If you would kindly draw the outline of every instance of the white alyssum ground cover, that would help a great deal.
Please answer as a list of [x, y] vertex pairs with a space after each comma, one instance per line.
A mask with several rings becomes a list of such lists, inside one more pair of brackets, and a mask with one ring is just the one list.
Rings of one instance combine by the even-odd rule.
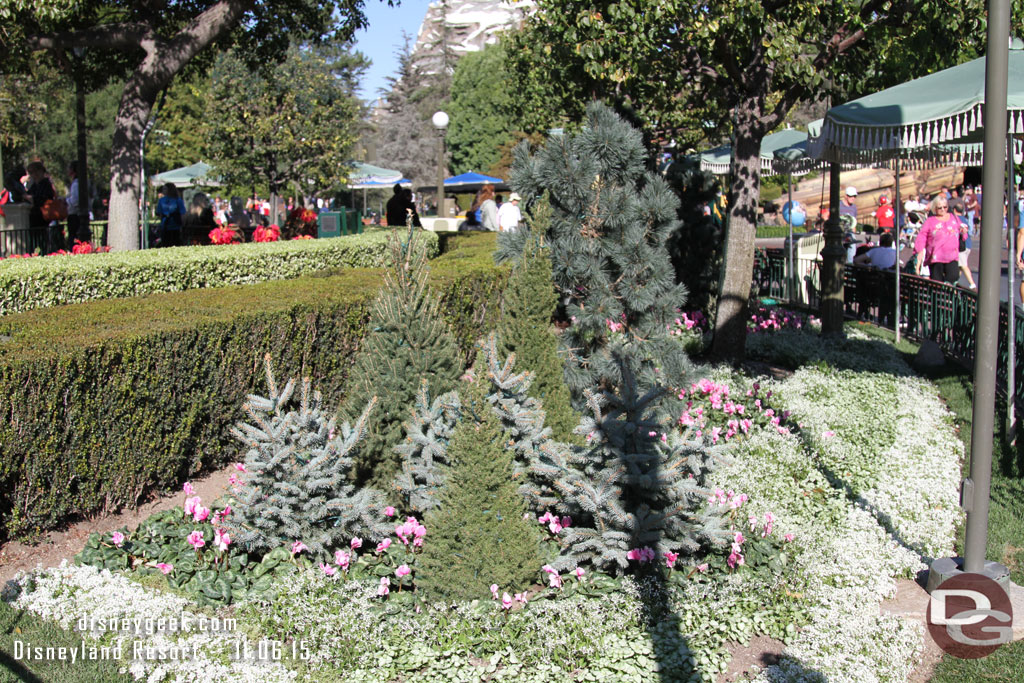
[[[186, 598], [146, 588], [120, 574], [87, 566], [72, 566], [65, 563], [58, 567], [23, 576], [16, 581], [22, 590], [11, 606], [54, 621], [67, 630], [76, 630], [83, 618], [93, 627], [81, 634], [102, 645], [121, 645], [123, 672], [129, 672], [136, 680], [185, 682], [234, 681], [241, 683], [275, 683], [295, 680], [296, 674], [270, 657], [260, 660], [258, 648], [243, 646], [248, 637], [242, 628], [229, 628], [214, 615], [199, 613]], [[106, 626], [118, 622], [116, 630]]]
[[[932, 559], [950, 553], [961, 512], [957, 501], [963, 445], [956, 436], [951, 416], [932, 385], [904, 371], [894, 374], [806, 366], [789, 378], [768, 385], [801, 428], [795, 435], [763, 431], [742, 444], [731, 467], [720, 473], [723, 484], [750, 495], [752, 510], [777, 514], [780, 533], [793, 533], [806, 596], [810, 599], [812, 620], [787, 647], [782, 662], [760, 673], [759, 681], [810, 681], [893, 682], [906, 680], [919, 659], [924, 636], [919, 624], [879, 613], [879, 603], [895, 593], [895, 577], [912, 577]], [[900, 370], [897, 359], [883, 358], [888, 370]]]

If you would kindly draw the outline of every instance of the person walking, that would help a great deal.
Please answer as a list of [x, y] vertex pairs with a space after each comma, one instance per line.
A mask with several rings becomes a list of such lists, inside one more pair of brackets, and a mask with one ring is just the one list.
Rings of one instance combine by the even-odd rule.
[[942, 192], [932, 200], [930, 207], [933, 215], [926, 220], [914, 243], [914, 251], [917, 258], [916, 274], [921, 275], [923, 265], [928, 266], [930, 279], [955, 285], [959, 278], [959, 246], [961, 226], [959, 219], [949, 213], [948, 200]]
[[499, 231], [504, 232], [514, 232], [517, 230], [522, 218], [519, 206], [521, 199], [519, 193], [513, 192], [510, 196], [508, 202], [503, 203], [498, 212]]
[[481, 188], [480, 201], [479, 206], [481, 214], [481, 223], [484, 230], [495, 232], [499, 231], [499, 214], [497, 205], [494, 198], [494, 186], [488, 183]]
[[182, 228], [186, 209], [183, 202], [178, 193], [177, 187], [172, 183], [168, 182], [163, 187], [163, 195], [157, 203], [156, 214], [160, 219], [160, 227], [156, 246], [164, 247], [173, 246], [182, 246]]

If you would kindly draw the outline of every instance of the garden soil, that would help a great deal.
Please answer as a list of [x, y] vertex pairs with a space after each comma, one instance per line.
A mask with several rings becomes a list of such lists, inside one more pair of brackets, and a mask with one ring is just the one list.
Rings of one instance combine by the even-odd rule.
[[[41, 566], [46, 568], [56, 566], [66, 559], [70, 561], [81, 550], [92, 531], [107, 534], [122, 527], [132, 530], [152, 514], [184, 504], [184, 495], [180, 492], [154, 497], [138, 507], [115, 514], [94, 517], [74, 523], [64, 529], [46, 534], [41, 542], [35, 545], [13, 542], [0, 545], [0, 588], [19, 572]], [[219, 471], [208, 474], [202, 478], [191, 480], [196, 492], [204, 501], [213, 501], [227, 492], [230, 478], [235, 469], [232, 465]]]

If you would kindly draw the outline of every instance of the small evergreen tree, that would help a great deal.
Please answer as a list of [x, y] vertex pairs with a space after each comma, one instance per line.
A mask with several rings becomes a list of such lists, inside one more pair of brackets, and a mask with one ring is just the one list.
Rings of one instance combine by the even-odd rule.
[[[640, 134], [601, 103], [588, 106], [586, 126], [577, 134], [552, 136], [531, 158], [529, 145], [519, 145], [511, 174], [512, 184], [529, 203], [548, 192], [553, 214], [547, 234], [555, 281], [572, 323], [562, 334], [563, 348], [567, 351], [566, 377], [576, 410], [585, 411], [586, 391], [612, 390], [623, 382], [617, 357], [634, 358], [636, 377], [642, 392], [657, 385], [684, 386], [692, 373], [690, 363], [667, 331], [687, 299], [685, 287], [678, 285], [665, 243], [678, 226], [677, 213], [679, 202], [662, 177], [645, 171], [646, 155]], [[521, 250], [522, 237], [499, 235], [499, 257], [509, 258]]]
[[314, 556], [325, 556], [353, 536], [381, 537], [388, 532], [381, 515], [384, 503], [380, 492], [369, 488], [356, 489], [348, 478], [358, 446], [366, 433], [366, 426], [376, 400], [372, 397], [353, 427], [346, 422], [336, 431], [334, 418], [325, 416], [320, 392], [312, 390], [309, 378], [302, 381], [297, 406], [292, 407], [295, 381], [290, 379], [280, 390], [272, 373], [270, 357], [267, 353], [265, 368], [270, 397], [250, 395], [243, 408], [252, 421], [231, 429], [234, 435], [249, 446], [239, 492], [231, 513], [223, 522], [231, 538], [247, 549], [262, 552], [297, 541], [303, 542]]
[[438, 300], [429, 292], [425, 250], [415, 242], [415, 233], [410, 229], [408, 241], [403, 244], [394, 235], [391, 242], [392, 264], [385, 276], [385, 282], [373, 305], [366, 335], [358, 352], [347, 385], [347, 396], [341, 412], [349, 420], [354, 419], [371, 396], [378, 396], [379, 404], [367, 423], [368, 437], [356, 463], [356, 480], [383, 489], [391, 486], [399, 466], [399, 457], [393, 450], [403, 439], [402, 425], [415, 401], [422, 380], [427, 380], [432, 391], [439, 395], [453, 389], [462, 368], [453, 335], [440, 313]]
[[439, 396], [431, 404], [428, 384], [425, 379], [421, 385], [411, 417], [404, 425], [406, 436], [404, 442], [395, 448], [395, 452], [402, 458], [402, 469], [396, 477], [395, 486], [402, 501], [404, 509], [422, 514], [438, 506], [438, 494], [444, 484], [446, 472], [451, 463], [448, 457], [448, 445], [461, 414], [461, 406], [458, 394], [455, 390]]
[[535, 375], [528, 394], [542, 401], [547, 414], [547, 423], [556, 439], [568, 442], [577, 440], [573, 432], [581, 417], [572, 410], [570, 394], [564, 378], [564, 359], [558, 355], [558, 337], [552, 330], [551, 320], [558, 302], [552, 281], [551, 262], [543, 242], [550, 225], [551, 210], [546, 195], [533, 205], [528, 221], [529, 230], [523, 230], [526, 240], [523, 249], [513, 269], [503, 297], [502, 317], [498, 332], [503, 356], [515, 352], [518, 367], [529, 370]]
[[454, 431], [448, 450], [449, 456], [453, 463], [440, 499], [440, 507], [426, 517], [431, 540], [417, 562], [417, 584], [430, 599], [469, 600], [485, 598], [490, 595], [489, 586], [496, 583], [503, 591], [521, 590], [530, 584], [544, 562], [540, 549], [540, 535], [536, 521], [524, 518], [527, 508], [512, 479], [512, 453], [505, 445], [506, 438], [498, 421], [484, 399], [480, 388], [470, 385], [468, 397], [463, 402], [469, 409]]

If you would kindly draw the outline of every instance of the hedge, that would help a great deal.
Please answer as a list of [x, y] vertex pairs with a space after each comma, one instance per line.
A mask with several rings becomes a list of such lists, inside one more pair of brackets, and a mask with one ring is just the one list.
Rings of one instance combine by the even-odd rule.
[[[351, 269], [336, 273], [263, 283], [86, 303], [11, 315], [0, 319], [0, 516], [0, 538], [33, 538], [77, 515], [106, 512], [137, 503], [150, 491], [170, 491], [198, 472], [221, 467], [238, 457], [238, 448], [226, 431], [241, 415], [240, 407], [247, 393], [266, 391], [260, 380], [263, 354], [270, 351], [278, 376], [310, 376], [332, 404], [339, 404], [347, 372], [364, 330], [369, 307], [383, 279], [380, 269]], [[454, 239], [451, 252], [431, 262], [431, 282], [441, 294], [446, 316], [454, 326], [463, 356], [470, 358], [473, 343], [495, 324], [508, 271], [492, 264], [493, 234]]]
[[[45, 307], [99, 300], [293, 278], [334, 267], [380, 267], [384, 262], [389, 231], [323, 239], [213, 246], [195, 246], [83, 255], [56, 255], [32, 258], [0, 260], [0, 316]], [[438, 253], [438, 238], [433, 232], [422, 231], [432, 257]]]

